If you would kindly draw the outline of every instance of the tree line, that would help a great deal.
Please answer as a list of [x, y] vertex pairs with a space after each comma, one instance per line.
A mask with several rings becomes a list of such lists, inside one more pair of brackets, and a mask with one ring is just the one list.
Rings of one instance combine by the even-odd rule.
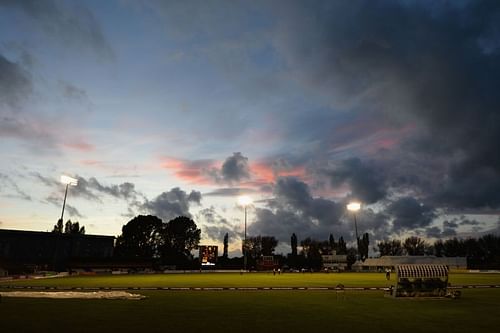
[[[191, 268], [198, 267], [198, 262], [191, 253], [199, 244], [201, 236], [201, 231], [193, 220], [182, 215], [166, 222], [155, 216], [149, 215], [140, 215], [135, 217], [122, 227], [122, 233], [117, 237], [115, 245], [115, 257], [125, 259], [137, 259], [154, 261], [158, 265], [174, 265], [178, 267]], [[247, 237], [246, 242], [242, 242], [242, 253], [246, 253], [249, 267], [256, 267], [257, 261], [263, 256], [274, 256], [279, 265], [294, 268], [301, 268], [320, 269], [322, 265], [322, 256], [331, 254], [346, 255], [349, 268], [358, 259], [364, 261], [369, 256], [369, 234], [365, 233], [357, 239], [356, 247], [349, 247], [341, 235], [336, 241], [332, 233], [327, 240], [317, 240], [310, 237], [304, 239], [299, 242], [294, 232], [290, 239], [291, 253], [286, 255], [274, 253], [279, 241], [273, 236], [261, 235]], [[403, 240], [395, 239], [384, 240], [377, 243], [373, 250], [383, 256], [404, 256], [434, 255], [438, 257], [467, 257], [469, 268], [500, 268], [500, 237], [493, 235], [486, 235], [479, 238], [437, 240], [432, 244], [418, 237], [408, 237]], [[228, 253], [229, 236], [226, 232], [223, 239], [223, 252], [219, 259], [218, 265], [222, 267], [235, 268], [241, 267], [243, 263], [243, 257], [229, 258]], [[53, 232], [74, 234], [85, 234], [85, 228], [78, 223], [69, 221], [64, 225], [60, 219], [55, 226]]]

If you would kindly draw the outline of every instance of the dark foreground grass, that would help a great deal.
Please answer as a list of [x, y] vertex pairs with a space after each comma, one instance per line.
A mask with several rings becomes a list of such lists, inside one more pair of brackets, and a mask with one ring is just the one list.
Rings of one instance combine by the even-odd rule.
[[399, 300], [384, 297], [382, 292], [345, 292], [345, 295], [332, 291], [315, 292], [311, 291], [217, 291], [140, 291], [149, 298], [139, 301], [111, 300], [70, 300], [4, 298], [0, 304], [0, 332], [255, 332], [454, 332], [497, 332], [500, 325], [500, 289], [471, 290], [467, 288], [460, 299], [428, 300]]

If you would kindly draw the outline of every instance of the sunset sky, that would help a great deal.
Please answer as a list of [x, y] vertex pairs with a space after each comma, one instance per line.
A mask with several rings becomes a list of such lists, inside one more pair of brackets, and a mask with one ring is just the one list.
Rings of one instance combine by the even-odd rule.
[[69, 189], [65, 218], [82, 223], [89, 234], [120, 235], [122, 225], [138, 214], [154, 214], [166, 221], [179, 215], [191, 216], [202, 230], [202, 243], [222, 245], [223, 234], [229, 233], [232, 254], [238, 254], [243, 230], [243, 209], [236, 204], [238, 195], [249, 194], [255, 202], [249, 210], [248, 235], [273, 235], [281, 241], [277, 252], [287, 253], [291, 234], [325, 240], [331, 233], [352, 242], [354, 231], [352, 216], [344, 206], [354, 198], [363, 204], [358, 216], [359, 230], [371, 234], [371, 248], [377, 240], [414, 235], [428, 239], [477, 236], [500, 231], [500, 1], [492, 1], [158, 1], [112, 1], [0, 0], [0, 228], [49, 231], [60, 217], [65, 187], [58, 179], [62, 173], [78, 178], [80, 184]]

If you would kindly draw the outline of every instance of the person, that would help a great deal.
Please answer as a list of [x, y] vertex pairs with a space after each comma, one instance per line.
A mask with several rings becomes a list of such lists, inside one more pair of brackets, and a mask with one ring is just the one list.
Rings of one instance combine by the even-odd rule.
[[281, 273], [281, 269], [279, 267], [278, 269], [278, 275], [282, 274]]
[[276, 275], [276, 270], [277, 269], [273, 268], [273, 275]]
[[390, 276], [391, 270], [387, 268], [386, 271], [386, 279], [389, 280], [390, 280]]

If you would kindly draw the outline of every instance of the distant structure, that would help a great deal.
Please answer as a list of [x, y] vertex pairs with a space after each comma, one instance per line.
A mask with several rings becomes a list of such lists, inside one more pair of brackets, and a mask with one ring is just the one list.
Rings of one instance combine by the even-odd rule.
[[351, 266], [353, 271], [368, 271], [381, 272], [387, 269], [395, 270], [396, 266], [401, 265], [413, 265], [417, 264], [424, 265], [444, 265], [451, 269], [467, 269], [467, 257], [447, 257], [425, 256], [383, 256], [379, 258], [369, 258], [362, 262], [357, 262]]
[[341, 271], [345, 271], [347, 268], [347, 255], [337, 255], [335, 251], [334, 250], [334, 254], [330, 255], [322, 255], [322, 266], [324, 270]]
[[70, 261], [77, 259], [85, 259], [100, 260], [112, 257], [115, 237], [111, 236], [93, 235], [71, 234], [0, 229], [0, 265], [3, 269], [12, 273], [36, 272], [42, 270], [50, 270], [63, 271], [67, 269]]
[[273, 255], [267, 256], [262, 256], [256, 260], [256, 269], [259, 271], [269, 271], [278, 268], [279, 266], [276, 261]]

